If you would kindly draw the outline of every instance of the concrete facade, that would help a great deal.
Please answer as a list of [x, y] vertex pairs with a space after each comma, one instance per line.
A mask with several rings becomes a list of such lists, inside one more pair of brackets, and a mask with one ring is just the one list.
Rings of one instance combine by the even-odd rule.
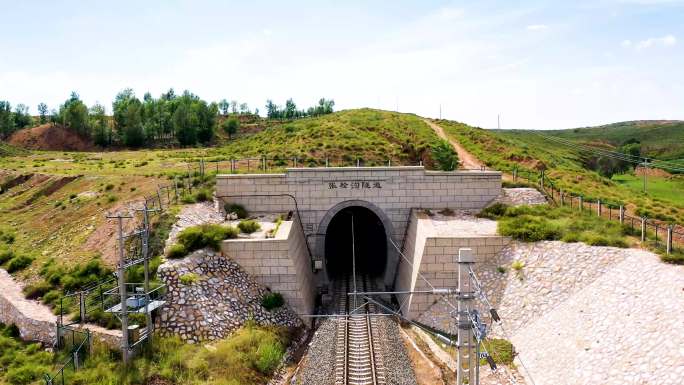
[[[501, 173], [494, 171], [458, 171], [446, 172], [425, 170], [423, 166], [413, 167], [353, 167], [331, 168], [292, 168], [281, 174], [241, 174], [217, 175], [216, 196], [226, 202], [240, 203], [250, 212], [281, 212], [296, 211], [300, 216], [304, 233], [313, 260], [324, 261], [324, 235], [328, 224], [337, 211], [352, 205], [365, 207], [376, 213], [385, 226], [388, 237], [388, 260], [384, 282], [388, 288], [393, 285], [399, 258], [395, 245], [399, 246], [403, 243], [411, 209], [415, 208], [479, 210], [501, 194]], [[325, 263], [321, 263], [323, 270], [316, 272], [316, 282], [320, 287], [328, 283]]]
[[310, 258], [306, 247], [305, 238], [297, 218], [292, 221], [285, 221], [281, 223], [274, 237], [266, 239], [235, 239], [227, 240], [222, 243], [222, 251], [236, 262], [258, 282], [274, 291], [281, 293], [291, 307], [301, 314], [312, 314], [315, 302], [315, 296], [316, 292]]

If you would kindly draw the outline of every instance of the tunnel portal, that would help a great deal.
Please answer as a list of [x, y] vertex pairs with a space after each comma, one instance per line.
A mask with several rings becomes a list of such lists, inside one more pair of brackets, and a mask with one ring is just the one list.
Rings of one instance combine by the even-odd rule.
[[337, 212], [328, 225], [325, 235], [325, 254], [326, 270], [331, 281], [351, 274], [355, 265], [357, 275], [367, 275], [371, 277], [380, 277], [384, 275], [387, 263], [387, 233], [381, 220], [374, 212], [367, 208], [359, 206], [349, 206]]

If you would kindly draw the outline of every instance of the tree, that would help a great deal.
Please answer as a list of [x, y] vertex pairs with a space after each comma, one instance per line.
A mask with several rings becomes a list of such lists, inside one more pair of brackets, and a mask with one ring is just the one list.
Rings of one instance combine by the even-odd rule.
[[207, 106], [206, 102], [202, 100], [193, 102], [193, 110], [197, 116], [198, 125], [197, 126], [197, 139], [201, 142], [206, 144], [212, 141], [215, 133], [216, 119], [218, 112], [218, 108], [215, 102]]
[[29, 107], [23, 104], [19, 104], [15, 109], [14, 118], [15, 123], [15, 127], [19, 129], [31, 126], [33, 122], [33, 119], [29, 112]]
[[39, 103], [37, 107], [39, 113], [40, 119], [40, 124], [44, 124], [47, 122], [48, 118], [47, 113], [48, 115], [48, 106], [44, 103]]
[[240, 114], [245, 115], [250, 114], [250, 111], [247, 103], [241, 103], [239, 107], [240, 107]]
[[72, 92], [69, 99], [61, 106], [58, 121], [60, 122], [66, 127], [81, 135], [89, 135], [88, 109], [80, 99], [78, 94], [76, 92]]
[[291, 98], [286, 101], [285, 108], [285, 118], [290, 119], [294, 118], [296, 113], [297, 108], [296, 105], [292, 99]]
[[218, 106], [220, 110], [222, 115], [226, 116], [229, 112], [230, 107], [230, 103], [224, 98], [218, 104]]
[[236, 100], [232, 100], [230, 104], [231, 104], [231, 109], [234, 114], [238, 112], [237, 106], [238, 108], [238, 102]]
[[92, 127], [93, 137], [94, 143], [100, 146], [104, 147], [111, 144], [111, 135], [110, 131], [108, 127], [105, 109], [103, 105], [97, 103], [91, 107], [89, 112], [90, 118], [90, 126]]
[[275, 119], [277, 116], [278, 109], [277, 105], [273, 103], [273, 101], [269, 99], [266, 103], [265, 107], [266, 107], [267, 114], [267, 118], [270, 119]]
[[457, 154], [449, 142], [445, 140], [441, 140], [432, 146], [432, 157], [435, 161], [439, 169], [443, 171], [451, 171], [456, 169], [458, 165], [458, 156]]
[[11, 104], [7, 101], [0, 101], [0, 138], [5, 138], [12, 134], [15, 126], [11, 108]]
[[172, 118], [175, 135], [181, 145], [191, 145], [196, 143], [197, 139], [196, 127], [197, 125], [197, 120], [193, 113], [192, 114], [190, 103], [184, 100], [179, 103], [174, 113]]
[[232, 136], [236, 134], [239, 128], [239, 122], [236, 118], [230, 117], [232, 118], [227, 119], [222, 122], [221, 127], [228, 135], [230, 140], [231, 138], [232, 140]]
[[133, 147], [141, 147], [145, 142], [145, 136], [142, 119], [142, 104], [136, 97], [128, 103], [124, 112], [125, 126], [123, 132], [123, 141], [126, 146]]

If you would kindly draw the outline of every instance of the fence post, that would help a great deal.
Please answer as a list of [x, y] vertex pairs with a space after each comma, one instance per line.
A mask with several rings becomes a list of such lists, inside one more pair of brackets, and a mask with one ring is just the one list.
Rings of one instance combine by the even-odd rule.
[[513, 182], [516, 182], [517, 180], [517, 167], [513, 169]]
[[74, 369], [76, 372], [79, 368], [79, 363], [78, 350], [74, 350], [72, 353], [73, 357], [73, 361]]
[[564, 193], [562, 189], [560, 191], [560, 205], [563, 206], [564, 206]]
[[579, 197], [579, 211], [583, 211], [583, 197], [581, 194]]
[[623, 205], [620, 205], [619, 208], [619, 221], [622, 226], [624, 224], [625, 214], [625, 210]]
[[597, 214], [600, 218], [601, 217], [602, 211], [601, 201], [599, 198], [597, 201]]
[[360, 167], [360, 160], [361, 159], [357, 158], [356, 167]]
[[294, 168], [297, 168], [297, 157], [294, 157], [293, 160], [294, 164]]
[[544, 187], [544, 170], [541, 170], [540, 181], [540, 187], [543, 191]]
[[262, 168], [265, 173], [266, 170], [266, 158], [264, 157], [262, 157]]
[[325, 162], [325, 166], [326, 168], [329, 167], [329, 159], [330, 158], [326, 157]]
[[85, 296], [83, 291], [79, 291], [79, 308], [80, 322], [81, 326], [85, 321], [86, 314], [85, 303]]
[[641, 217], [641, 240], [643, 243], [646, 239], [646, 217]]
[[669, 225], [667, 228], [667, 233], [666, 250], [666, 254], [668, 254], [668, 255], [672, 253], [672, 246], [673, 240], [672, 242], [673, 234], [673, 225]]

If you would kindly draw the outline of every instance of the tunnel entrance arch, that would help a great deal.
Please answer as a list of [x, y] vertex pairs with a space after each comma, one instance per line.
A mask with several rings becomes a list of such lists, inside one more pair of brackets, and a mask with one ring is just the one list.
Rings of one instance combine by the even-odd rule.
[[319, 226], [319, 236], [316, 243], [316, 253], [323, 258], [323, 280], [327, 283], [347, 273], [351, 273], [352, 263], [352, 217], [354, 224], [354, 235], [357, 273], [366, 273], [381, 280], [387, 287], [391, 286], [398, 260], [398, 255], [392, 243], [393, 226], [391, 220], [380, 208], [369, 202], [361, 200], [343, 201], [327, 211]]

